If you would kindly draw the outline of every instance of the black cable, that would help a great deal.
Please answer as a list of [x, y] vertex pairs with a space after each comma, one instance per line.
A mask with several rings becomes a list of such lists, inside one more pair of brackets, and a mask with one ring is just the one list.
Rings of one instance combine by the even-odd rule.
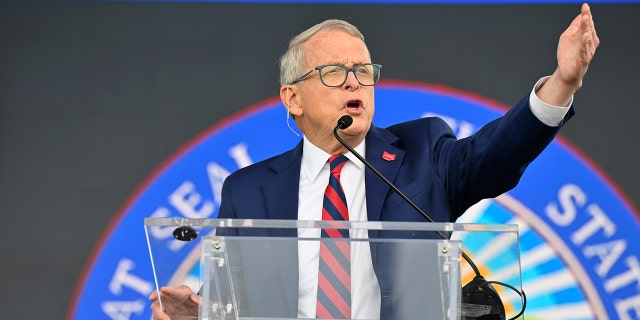
[[527, 301], [526, 296], [524, 290], [519, 290], [513, 286], [509, 285], [509, 284], [498, 281], [487, 281], [482, 285], [496, 284], [507, 287], [514, 291], [521, 297], [522, 303], [522, 307], [519, 313], [513, 317], [508, 320], [512, 320], [516, 319], [522, 315], [523, 315], [526, 308]]
[[[417, 211], [430, 222], [435, 223], [433, 219], [416, 204], [402, 192], [365, 159], [349, 145], [338, 135], [337, 130], [347, 128], [352, 123], [348, 123], [339, 121], [333, 132], [337, 140], [371, 170], [391, 188]], [[461, 251], [462, 257], [466, 260], [473, 270], [476, 276], [481, 276], [479, 270], [475, 264], [465, 252]], [[435, 232], [444, 240], [451, 240], [447, 236], [437, 229]], [[349, 119], [353, 119], [350, 116]]]
[[[351, 125], [353, 121], [352, 116], [345, 115], [339, 119], [336, 126], [333, 131], [335, 138], [346, 148], [363, 163], [401, 197], [413, 208], [429, 221], [435, 224], [435, 222], [432, 218], [385, 177], [374, 167], [338, 135], [338, 129], [345, 129]], [[486, 281], [473, 261], [462, 249], [461, 254], [463, 258], [473, 270], [477, 278], [481, 278], [484, 282], [479, 286], [486, 286], [493, 283], [507, 287], [513, 290], [521, 297], [523, 304], [519, 313], [514, 317], [508, 320], [513, 320], [524, 314], [526, 306], [526, 296], [525, 292], [505, 283], [497, 281]], [[443, 240], [450, 240], [450, 237], [448, 237], [440, 231], [435, 231]]]

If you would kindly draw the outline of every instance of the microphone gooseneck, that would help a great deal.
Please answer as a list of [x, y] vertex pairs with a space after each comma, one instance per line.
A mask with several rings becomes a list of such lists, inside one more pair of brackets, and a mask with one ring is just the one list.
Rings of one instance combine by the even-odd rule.
[[[334, 136], [340, 143], [363, 163], [368, 168], [383, 181], [414, 209], [430, 222], [435, 223], [433, 219], [390, 181], [383, 175], [338, 135], [338, 129], [343, 130], [349, 127], [353, 122], [353, 118], [348, 115], [343, 115], [338, 121], [336, 126], [333, 131]], [[520, 312], [510, 320], [516, 319], [523, 314], [526, 307], [526, 297], [525, 293], [508, 284], [496, 281], [486, 281], [473, 261], [462, 249], [461, 254], [463, 258], [473, 270], [475, 274], [474, 280], [462, 289], [469, 288], [469, 296], [483, 292], [482, 287], [486, 287], [487, 291], [494, 293], [499, 303], [501, 304], [500, 298], [495, 291], [490, 285], [492, 283], [502, 285], [510, 288], [520, 295], [523, 301], [523, 305]], [[440, 231], [435, 231], [442, 239], [449, 240], [449, 237]], [[501, 319], [505, 319], [504, 312], [504, 307], [502, 306], [501, 315]], [[473, 292], [470, 290], [476, 290]]]
[[[343, 130], [349, 127], [353, 122], [353, 118], [348, 115], [343, 115], [338, 121], [333, 133], [336, 139], [346, 148], [362, 162], [400, 196], [414, 209], [418, 212], [430, 222], [435, 223], [435, 221], [423, 210], [416, 204], [405, 194], [400, 190], [365, 159], [338, 135], [337, 130], [339, 129]], [[481, 277], [479, 269], [466, 254], [467, 253], [462, 252], [462, 256], [469, 264], [473, 270], [477, 277]], [[450, 240], [447, 236], [440, 231], [435, 231], [443, 240]]]

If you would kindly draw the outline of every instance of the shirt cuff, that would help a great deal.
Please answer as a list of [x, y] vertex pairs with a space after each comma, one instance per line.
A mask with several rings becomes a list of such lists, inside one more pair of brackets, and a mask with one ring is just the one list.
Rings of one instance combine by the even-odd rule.
[[547, 76], [538, 80], [530, 94], [529, 101], [531, 111], [541, 122], [550, 127], [556, 127], [560, 125], [568, 112], [573, 102], [573, 96], [571, 97], [571, 101], [567, 106], [563, 107], [550, 105], [542, 101], [536, 94], [536, 91], [551, 77]]

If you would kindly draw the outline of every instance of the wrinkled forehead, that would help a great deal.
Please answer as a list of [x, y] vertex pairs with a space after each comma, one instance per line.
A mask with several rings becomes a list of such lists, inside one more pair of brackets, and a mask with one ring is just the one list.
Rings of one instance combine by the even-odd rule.
[[342, 30], [322, 30], [310, 37], [304, 45], [304, 60], [308, 67], [313, 67], [326, 64], [335, 64], [352, 65], [371, 62], [370, 53], [365, 43], [360, 39]]

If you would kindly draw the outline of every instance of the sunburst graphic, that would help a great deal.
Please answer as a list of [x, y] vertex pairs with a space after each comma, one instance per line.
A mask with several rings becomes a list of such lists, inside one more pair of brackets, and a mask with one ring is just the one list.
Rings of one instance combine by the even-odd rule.
[[[565, 259], [558, 254], [557, 249], [541, 236], [540, 231], [533, 227], [517, 214], [522, 213], [522, 205], [511, 197], [504, 195], [496, 199], [482, 201], [467, 211], [457, 222], [462, 223], [505, 224], [517, 224], [519, 230], [520, 264], [512, 262], [518, 261], [517, 257], [505, 257], [510, 251], [501, 249], [518, 244], [511, 239], [494, 238], [489, 242], [474, 241], [465, 242], [465, 234], [459, 237], [463, 242], [464, 248], [474, 260], [482, 262], [481, 270], [485, 279], [505, 282], [511, 284], [519, 282], [521, 274], [522, 288], [527, 296], [527, 304], [525, 314], [526, 319], [587, 320], [597, 318], [592, 307], [583, 290], [588, 278], [584, 277], [579, 281], [571, 271]], [[508, 316], [517, 314], [522, 305], [520, 296], [508, 288], [495, 286], [503, 301]], [[472, 279], [474, 275], [469, 265], [463, 265], [462, 283], [466, 283]], [[510, 261], [505, 265], [502, 261]], [[528, 216], [531, 212], [523, 215]]]
[[[545, 230], [540, 231], [525, 221], [530, 219], [531, 212], [524, 213], [521, 203], [506, 194], [496, 199], [482, 201], [468, 210], [457, 222], [478, 224], [518, 224], [519, 237], [484, 235], [475, 233], [472, 240], [468, 239], [467, 233], [454, 234], [454, 238], [462, 240], [465, 252], [477, 263], [482, 274], [487, 280], [503, 282], [524, 290], [527, 297], [527, 304], [524, 316], [518, 319], [593, 320], [598, 318], [592, 305], [598, 305], [598, 301], [589, 300], [583, 289], [592, 287], [587, 276], [579, 280], [571, 269], [567, 261], [549, 241], [545, 241]], [[196, 291], [200, 289], [200, 278], [199, 247], [195, 246], [190, 254], [174, 274], [168, 285], [186, 284]], [[516, 314], [522, 309], [522, 298], [514, 291], [506, 287], [493, 285], [504, 303], [508, 318]], [[467, 283], [474, 277], [472, 269], [464, 262], [462, 268], [462, 284]], [[520, 248], [520, 256], [513, 248]]]

